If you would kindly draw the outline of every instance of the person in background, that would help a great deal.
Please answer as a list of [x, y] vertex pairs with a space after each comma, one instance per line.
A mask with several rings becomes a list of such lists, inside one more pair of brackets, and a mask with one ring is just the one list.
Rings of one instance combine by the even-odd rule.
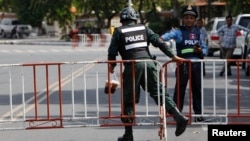
[[[180, 26], [180, 28], [175, 29], [162, 35], [161, 38], [166, 41], [173, 39], [176, 41], [176, 47], [177, 55], [181, 57], [186, 59], [195, 60], [202, 59], [207, 52], [207, 48], [203, 40], [200, 39], [200, 30], [195, 26], [196, 18], [199, 16], [194, 6], [189, 5], [185, 6], [182, 12], [182, 16], [183, 26]], [[202, 113], [201, 104], [201, 74], [202, 76], [201, 67], [201, 62], [191, 62], [190, 66], [188, 62], [183, 62], [185, 63], [180, 64], [176, 70], [176, 82], [174, 96], [174, 100], [177, 104], [180, 111], [182, 111], [183, 107], [186, 89], [189, 78], [189, 67], [191, 67], [191, 74], [192, 78], [191, 84], [193, 108], [195, 114], [199, 115]], [[204, 117], [195, 117], [195, 121], [198, 122], [204, 121]]]
[[79, 46], [79, 44], [80, 38], [78, 34], [79, 34], [78, 23], [77, 23], [75, 28], [74, 30], [71, 26], [70, 29], [69, 35], [70, 39], [70, 40], [72, 43], [72, 47], [74, 48]]
[[[158, 48], [166, 55], [176, 61], [184, 61], [184, 59], [177, 56], [173, 54], [171, 48], [164, 42], [162, 40], [158, 34], [156, 34], [150, 29], [144, 25], [136, 23], [139, 16], [138, 12], [131, 7], [125, 7], [121, 12], [120, 17], [120, 21], [122, 24], [122, 26], [115, 28], [108, 51], [108, 60], [116, 60], [116, 56], [121, 55], [122, 60], [137, 60], [152, 59], [149, 50], [149, 43]], [[123, 64], [124, 65], [123, 76], [123, 111], [124, 115], [133, 115], [134, 111], [133, 106], [134, 103], [133, 98], [133, 92], [135, 87], [135, 102], [138, 103], [140, 96], [140, 87], [145, 90], [146, 86], [151, 97], [152, 97], [156, 104], [162, 104], [162, 101], [158, 101], [158, 93], [163, 91], [158, 89], [163, 87], [158, 85], [159, 84], [158, 79], [157, 67], [153, 61], [148, 61], [146, 62], [136, 62], [133, 67], [132, 64], [128, 62]], [[175, 103], [171, 98], [168, 93], [165, 93], [165, 106], [166, 112], [172, 114], [177, 123], [176, 124], [176, 128], [175, 135], [180, 136], [185, 130], [188, 122], [188, 118], [183, 115], [178, 109]], [[125, 125], [125, 132], [123, 136], [118, 138], [118, 141], [134, 141], [133, 136], [132, 125]], [[124, 118], [120, 118], [123, 123], [133, 123], [134, 119], [132, 118]], [[114, 69], [117, 63], [110, 63], [109, 66], [109, 73], [114, 73]], [[132, 77], [132, 66], [135, 70], [135, 78]], [[147, 74], [148, 80], [149, 81], [145, 82], [145, 71]], [[145, 66], [147, 70], [145, 70]], [[132, 85], [135, 84], [135, 86]], [[144, 85], [147, 84], [147, 86]]]
[[200, 40], [202, 40], [205, 44], [207, 36], [207, 32], [204, 26], [203, 21], [202, 19], [197, 19], [196, 24], [197, 27], [200, 31]]
[[74, 30], [71, 26], [70, 29], [69, 35], [70, 39], [76, 39], [78, 35], [76, 35], [80, 32], [79, 31], [76, 27]]
[[[206, 42], [207, 36], [207, 32], [205, 28], [204, 27], [203, 20], [199, 18], [198, 20], [197, 18], [196, 25], [197, 27], [200, 31], [200, 40], [202, 40], [205, 44]], [[206, 75], [205, 64], [204, 62], [203, 64], [203, 75], [205, 76]]]
[[111, 27], [110, 25], [110, 34], [112, 35], [114, 31], [115, 27], [113, 24]]
[[11, 31], [11, 38], [18, 38], [17, 26], [14, 26], [12, 30]]
[[[226, 16], [226, 24], [224, 25], [216, 31], [219, 33], [221, 44], [222, 59], [231, 59], [235, 48], [236, 48], [236, 39], [237, 31], [240, 30], [249, 31], [248, 29], [243, 27], [239, 25], [233, 24], [233, 21], [232, 16], [228, 15], [230, 16]], [[231, 63], [227, 63], [227, 75], [230, 76], [232, 75], [231, 68]], [[223, 76], [225, 71], [225, 65], [224, 65], [221, 70], [219, 74], [219, 76]]]

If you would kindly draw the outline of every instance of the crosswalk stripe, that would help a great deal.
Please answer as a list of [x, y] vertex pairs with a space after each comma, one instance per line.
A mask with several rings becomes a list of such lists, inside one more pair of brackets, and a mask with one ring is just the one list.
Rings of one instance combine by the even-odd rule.
[[0, 50], [0, 52], [5, 53], [9, 53], [11, 51], [7, 50]]
[[49, 52], [46, 50], [38, 50], [38, 52], [43, 52], [41, 53]]
[[12, 50], [15, 52], [25, 52], [22, 50]]
[[36, 50], [27, 50], [27, 52], [32, 53], [36, 52], [34, 51]]

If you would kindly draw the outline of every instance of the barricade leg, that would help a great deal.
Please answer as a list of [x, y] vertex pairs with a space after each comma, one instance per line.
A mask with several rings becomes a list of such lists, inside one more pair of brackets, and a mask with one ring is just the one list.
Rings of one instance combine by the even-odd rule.
[[71, 43], [72, 41], [72, 48], [75, 48], [79, 46], [79, 36], [77, 34], [73, 34], [72, 39]]
[[107, 36], [104, 34], [100, 34], [100, 41], [99, 46], [102, 47], [106, 45], [107, 41]]
[[85, 46], [87, 47], [91, 47], [93, 45], [94, 39], [93, 35], [91, 34], [86, 34], [86, 42]]
[[[61, 80], [61, 74], [60, 63], [54, 63], [50, 64], [25, 64], [22, 66], [31, 67], [33, 68], [34, 94], [34, 118], [30, 118], [26, 120], [29, 126], [25, 129], [36, 129], [55, 128], [61, 128], [63, 127], [62, 120], [63, 120], [62, 115], [62, 99]], [[59, 101], [58, 108], [58, 116], [52, 115], [50, 102], [51, 100], [50, 96], [49, 79], [49, 65], [50, 67], [55, 66], [58, 72], [57, 71], [58, 77], [58, 103]], [[46, 109], [47, 111], [46, 116], [43, 116], [38, 113], [43, 113], [39, 111], [39, 95], [37, 95], [37, 82], [38, 84], [37, 74], [38, 68], [41, 67], [41, 66], [45, 68], [45, 82], [47, 87], [46, 88], [46, 98], [45, 96], [46, 102]], [[55, 112], [55, 110], [52, 111]]]
[[162, 106], [160, 106], [160, 127], [159, 128], [158, 135], [160, 138], [161, 141], [165, 136], [166, 134], [166, 118], [165, 120], [166, 116], [164, 116], [164, 111], [162, 110], [164, 110]]

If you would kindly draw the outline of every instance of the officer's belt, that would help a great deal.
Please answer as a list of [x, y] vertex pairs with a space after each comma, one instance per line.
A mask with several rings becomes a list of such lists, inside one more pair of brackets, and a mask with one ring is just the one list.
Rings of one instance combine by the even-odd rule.
[[[139, 62], [134, 62], [130, 61], [132, 62], [126, 62], [122, 63], [125, 65], [123, 66], [128, 66], [133, 64], [134, 63], [135, 64]], [[148, 57], [144, 58], [137, 58], [132, 60], [135, 60], [146, 59], [150, 59], [154, 60], [151, 58], [146, 58]]]

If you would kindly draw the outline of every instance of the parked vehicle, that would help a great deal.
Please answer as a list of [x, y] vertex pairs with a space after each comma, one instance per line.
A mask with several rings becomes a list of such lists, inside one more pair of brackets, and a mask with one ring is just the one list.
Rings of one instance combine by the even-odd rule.
[[206, 44], [208, 48], [208, 56], [213, 56], [214, 52], [215, 52], [220, 50], [220, 46], [219, 42], [220, 44], [219, 33], [218, 35], [217, 31], [222, 25], [226, 24], [225, 17], [216, 17], [212, 19], [208, 21], [208, 22], [205, 27], [206, 30], [208, 35], [206, 40]]
[[[245, 59], [248, 60], [250, 60], [250, 32], [247, 32], [246, 35], [245, 39], [245, 43], [244, 47], [246, 48], [245, 54], [243, 55], [245, 55]], [[247, 77], [248, 76], [250, 75], [250, 62], [245, 63], [243, 64], [245, 69], [245, 73]], [[250, 22], [248, 25], [248, 29], [250, 29]]]
[[60, 31], [62, 31], [61, 27], [59, 25], [58, 21], [56, 21], [49, 23], [45, 21], [43, 21], [42, 24], [42, 28], [39, 32], [39, 35], [47, 35], [52, 37], [56, 37], [54, 36], [58, 37], [60, 35]]
[[1, 34], [3, 38], [4, 37], [20, 38], [23, 37], [25, 34], [25, 36], [29, 36], [31, 32], [32, 28], [31, 25], [20, 24], [20, 22], [15, 18], [3, 18], [2, 20], [1, 18], [0, 25], [0, 34]]
[[[247, 58], [247, 54], [248, 50], [246, 43], [246, 36], [247, 32], [246, 32], [242, 30], [237, 33], [236, 43], [236, 47], [238, 48], [242, 48], [243, 52], [242, 58], [245, 59]], [[242, 26], [246, 28], [250, 29], [250, 14], [242, 14], [238, 15], [235, 21], [235, 24]], [[242, 69], [245, 69], [245, 62], [243, 62], [242, 67]]]

